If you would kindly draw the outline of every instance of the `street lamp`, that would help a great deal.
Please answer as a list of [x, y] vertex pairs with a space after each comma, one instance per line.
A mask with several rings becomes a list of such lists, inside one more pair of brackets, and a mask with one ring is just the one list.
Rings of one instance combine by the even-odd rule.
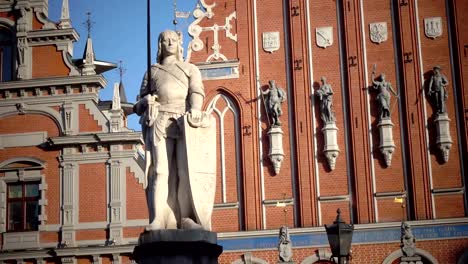
[[338, 208], [336, 220], [330, 225], [325, 225], [326, 230], [328, 239], [332, 253], [332, 257], [338, 257], [338, 264], [344, 264], [344, 259], [349, 260], [349, 255], [354, 228], [354, 224], [346, 224], [341, 218], [341, 210]]

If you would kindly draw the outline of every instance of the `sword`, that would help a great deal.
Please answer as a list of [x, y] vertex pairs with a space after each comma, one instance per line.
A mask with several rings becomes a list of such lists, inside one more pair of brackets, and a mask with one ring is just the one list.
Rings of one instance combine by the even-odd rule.
[[323, 38], [325, 40], [326, 44], [331, 44], [329, 38], [325, 37], [321, 31], [317, 30], [317, 34]]
[[266, 114], [270, 127], [272, 124], [272, 122], [269, 117], [268, 108], [267, 108], [263, 92], [260, 88], [261, 91], [260, 91], [262, 99]]

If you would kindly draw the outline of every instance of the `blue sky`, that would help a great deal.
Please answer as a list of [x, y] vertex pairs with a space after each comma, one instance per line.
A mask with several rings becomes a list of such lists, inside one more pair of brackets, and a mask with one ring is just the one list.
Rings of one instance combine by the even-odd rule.
[[[143, 74], [146, 70], [147, 53], [146, 30], [146, 10], [147, 0], [69, 0], [70, 12], [72, 25], [80, 35], [79, 41], [75, 43], [73, 58], [82, 58], [87, 36], [85, 22], [87, 18], [86, 12], [91, 12], [91, 19], [94, 23], [91, 32], [95, 54], [98, 60], [117, 63], [121, 60], [126, 71], [123, 77], [123, 82], [125, 86], [128, 101], [134, 102], [139, 90]], [[174, 29], [173, 21], [174, 17], [174, 0], [151, 0], [151, 29], [152, 35], [151, 44], [152, 48], [151, 53], [153, 64], [155, 60], [157, 52], [157, 37], [160, 32], [167, 29]], [[115, 69], [104, 74], [108, 82], [107, 86], [100, 93], [101, 100], [111, 100], [113, 91], [113, 84], [120, 81], [119, 71]], [[62, 4], [62, 0], [49, 0], [49, 18], [55, 22], [59, 21]], [[196, 5], [197, 0], [178, 0], [176, 4], [179, 11], [192, 11]], [[136, 130], [141, 130], [137, 117], [133, 114], [129, 119], [129, 127]], [[179, 19], [178, 30], [185, 32], [190, 21], [186, 19]], [[188, 39], [184, 36], [184, 44], [187, 45]]]

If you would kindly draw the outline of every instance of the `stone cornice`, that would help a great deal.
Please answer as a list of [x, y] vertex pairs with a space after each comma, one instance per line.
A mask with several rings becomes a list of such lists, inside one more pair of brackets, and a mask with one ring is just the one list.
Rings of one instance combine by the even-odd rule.
[[139, 143], [143, 144], [143, 140], [141, 132], [116, 132], [114, 133], [98, 133], [94, 134], [82, 135], [62, 136], [49, 138], [49, 144], [52, 146], [64, 146], [88, 144], [101, 143], [115, 143], [128, 142]]
[[93, 255], [110, 254], [129, 253], [133, 252], [134, 248], [137, 244], [130, 244], [128, 245], [102, 246], [81, 247], [59, 248], [61, 249], [55, 248], [36, 250], [30, 250], [18, 252], [3, 252], [0, 255], [0, 260], [14, 259], [18, 258], [18, 254], [21, 254], [21, 258], [24, 259], [49, 258], [55, 256], [72, 256]]
[[42, 30], [29, 31], [27, 34], [30, 44], [30, 46], [52, 44], [58, 41], [63, 41], [65, 36], [67, 40], [76, 41], [79, 39], [79, 35], [74, 28], [69, 28], [67, 29]]
[[97, 84], [101, 87], [106, 87], [107, 83], [106, 79], [101, 75], [90, 75], [86, 76], [69, 76], [61, 77], [43, 78], [15, 81], [0, 83], [0, 90], [26, 88], [31, 88], [46, 87], [66, 85], [81, 84], [93, 84], [93, 83]]
[[0, 3], [0, 12], [7, 12], [12, 10], [13, 1], [9, 2], [4, 2]]
[[78, 94], [63, 94], [57, 95], [37, 96], [33, 96], [19, 97], [7, 99], [0, 99], [0, 106], [13, 106], [18, 103], [23, 103], [29, 106], [34, 105], [53, 104], [57, 105], [58, 104], [63, 104], [63, 102], [67, 102], [71, 101], [77, 103], [89, 101], [93, 101], [98, 102], [99, 97], [97, 93], [82, 93]]

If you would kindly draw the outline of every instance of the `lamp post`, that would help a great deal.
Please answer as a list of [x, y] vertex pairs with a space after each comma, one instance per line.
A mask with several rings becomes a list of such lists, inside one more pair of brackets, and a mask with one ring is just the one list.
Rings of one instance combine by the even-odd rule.
[[342, 220], [341, 215], [341, 210], [338, 208], [336, 220], [330, 225], [325, 225], [326, 230], [328, 239], [332, 253], [332, 257], [338, 257], [338, 264], [344, 264], [344, 259], [348, 260], [349, 256], [354, 228], [354, 224], [347, 224]]

